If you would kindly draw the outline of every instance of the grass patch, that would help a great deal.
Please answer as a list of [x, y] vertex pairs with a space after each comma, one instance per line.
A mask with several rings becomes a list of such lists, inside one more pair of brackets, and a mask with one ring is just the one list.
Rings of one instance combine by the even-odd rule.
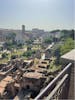
[[0, 64], [7, 63], [9, 59], [7, 58], [3, 58], [5, 59], [0, 59]]

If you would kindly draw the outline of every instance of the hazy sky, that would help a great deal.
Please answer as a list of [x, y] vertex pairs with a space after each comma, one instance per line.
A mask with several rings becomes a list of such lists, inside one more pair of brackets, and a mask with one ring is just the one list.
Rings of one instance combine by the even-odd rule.
[[74, 6], [73, 1], [75, 0], [0, 0], [0, 28], [10, 28], [17, 29], [15, 28], [20, 29], [22, 24], [26, 25], [26, 29], [29, 30], [27, 29], [38, 28], [47, 30], [58, 29], [56, 28], [60, 29], [65, 28], [69, 29], [73, 28], [73, 16], [74, 18], [73, 12], [74, 8], [73, 8]]

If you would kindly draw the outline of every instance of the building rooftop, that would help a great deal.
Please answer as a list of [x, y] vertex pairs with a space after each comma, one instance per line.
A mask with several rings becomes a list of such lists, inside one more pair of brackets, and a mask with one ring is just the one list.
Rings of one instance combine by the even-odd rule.
[[5, 89], [5, 88], [9, 82], [13, 81], [12, 77], [10, 76], [8, 76], [4, 78], [0, 83], [0, 94], [2, 95]]
[[60, 57], [63, 59], [66, 59], [71, 61], [75, 61], [75, 49], [71, 50], [71, 51], [67, 53]]
[[45, 64], [49, 64], [49, 60], [41, 60], [40, 63]]
[[34, 60], [24, 60], [24, 62], [29, 62], [29, 63], [33, 61]]
[[48, 64], [46, 64], [40, 63], [38, 66], [38, 67], [43, 68], [47, 68], [48, 66]]
[[0, 75], [5, 75], [9, 72], [14, 68], [14, 65], [10, 65], [12, 64], [9, 65], [4, 67], [0, 70]]
[[23, 77], [30, 78], [39, 79], [43, 77], [44, 76], [40, 73], [34, 72], [27, 72], [29, 73], [25, 73], [24, 72]]
[[39, 68], [38, 65], [36, 67], [34, 66], [30, 68], [26, 69], [28, 70], [31, 71], [29, 70], [36, 72], [43, 72], [47, 70], [43, 68]]

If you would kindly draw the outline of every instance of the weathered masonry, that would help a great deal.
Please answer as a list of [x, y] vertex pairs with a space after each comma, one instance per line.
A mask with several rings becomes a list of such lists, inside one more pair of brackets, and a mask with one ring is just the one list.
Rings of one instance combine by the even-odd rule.
[[[35, 100], [43, 99], [48, 100], [59, 99], [57, 100], [62, 99], [69, 99], [74, 100], [75, 99], [74, 94], [74, 74], [75, 70], [74, 67], [75, 61], [74, 57], [75, 53], [75, 50], [74, 50], [70, 51], [70, 52], [66, 54], [61, 57], [61, 60], [63, 64], [63, 68], [61, 72], [46, 86], [36, 97]], [[54, 87], [53, 89], [51, 88]]]

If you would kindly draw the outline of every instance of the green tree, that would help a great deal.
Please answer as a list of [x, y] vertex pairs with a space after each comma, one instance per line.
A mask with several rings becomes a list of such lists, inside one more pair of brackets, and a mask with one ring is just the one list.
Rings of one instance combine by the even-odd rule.
[[74, 30], [71, 30], [70, 32], [70, 36], [74, 41]]
[[29, 40], [27, 40], [26, 43], [28, 44], [32, 44], [33, 42], [33, 40], [31, 39]]
[[3, 49], [3, 47], [0, 47], [0, 51], [4, 50]]
[[58, 29], [56, 30], [51, 31], [51, 33], [59, 32], [61, 30]]
[[18, 45], [17, 43], [17, 48], [23, 48], [23, 44], [19, 43]]
[[7, 58], [8, 54], [7, 53], [3, 53], [2, 56], [2, 58]]
[[32, 56], [31, 55], [36, 53], [37, 52], [33, 50], [32, 52], [31, 50], [26, 52], [25, 53], [24, 51], [23, 56], [28, 57]]
[[60, 54], [62, 55], [68, 52], [74, 48], [74, 42], [72, 38], [67, 38], [64, 43], [64, 44], [60, 46]]
[[7, 41], [11, 41], [14, 42], [15, 41], [16, 33], [11, 33], [6, 37]]
[[28, 52], [24, 52], [23, 55], [23, 56], [28, 57], [32, 56], [31, 55], [31, 52], [27, 51]]
[[52, 38], [49, 37], [44, 40], [45, 43], [50, 43], [48, 44], [52, 43]]
[[11, 55], [11, 59], [16, 59], [18, 56], [19, 55]]
[[60, 60], [60, 48], [59, 47], [55, 49], [57, 50], [54, 51], [54, 55], [56, 58], [56, 59], [55, 63], [58, 64], [59, 64]]

